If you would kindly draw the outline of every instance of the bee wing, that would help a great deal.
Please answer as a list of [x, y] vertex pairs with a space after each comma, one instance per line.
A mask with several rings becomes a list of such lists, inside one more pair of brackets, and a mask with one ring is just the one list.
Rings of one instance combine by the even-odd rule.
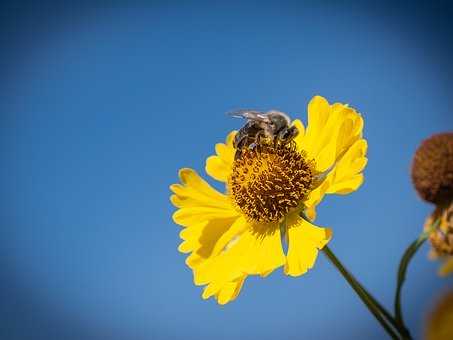
[[243, 109], [242, 110], [238, 110], [230, 112], [228, 112], [228, 115], [233, 117], [244, 118], [250, 120], [264, 122], [269, 122], [269, 119], [267, 114], [263, 112], [253, 110]]

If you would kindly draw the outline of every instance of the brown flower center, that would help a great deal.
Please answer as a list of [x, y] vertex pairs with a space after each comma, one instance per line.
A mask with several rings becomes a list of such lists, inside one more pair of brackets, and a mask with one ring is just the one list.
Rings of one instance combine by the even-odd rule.
[[305, 199], [313, 186], [315, 171], [314, 162], [306, 160], [305, 155], [289, 145], [276, 145], [263, 143], [253, 148], [245, 148], [239, 151], [239, 155], [233, 164], [232, 173], [228, 181], [229, 191], [236, 205], [250, 220], [261, 223], [272, 222], [277, 222], [291, 210], [299, 206], [301, 202]]

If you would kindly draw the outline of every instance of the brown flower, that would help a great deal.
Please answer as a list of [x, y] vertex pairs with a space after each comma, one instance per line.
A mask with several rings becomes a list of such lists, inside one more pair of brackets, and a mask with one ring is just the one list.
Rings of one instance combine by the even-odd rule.
[[423, 141], [415, 153], [412, 165], [412, 181], [417, 191], [421, 198], [429, 202], [439, 205], [449, 203], [453, 198], [453, 132], [448, 132], [434, 135]]

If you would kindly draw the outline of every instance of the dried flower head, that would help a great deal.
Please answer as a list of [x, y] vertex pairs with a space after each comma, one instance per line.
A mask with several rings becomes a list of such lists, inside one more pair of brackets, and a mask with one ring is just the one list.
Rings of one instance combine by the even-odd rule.
[[415, 153], [412, 165], [412, 181], [417, 191], [421, 198], [436, 205], [449, 203], [453, 198], [453, 132], [448, 132], [434, 135], [423, 141]]

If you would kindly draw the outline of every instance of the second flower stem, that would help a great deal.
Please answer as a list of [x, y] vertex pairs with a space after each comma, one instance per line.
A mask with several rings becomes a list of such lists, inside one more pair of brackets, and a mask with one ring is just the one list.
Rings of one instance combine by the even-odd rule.
[[440, 223], [440, 220], [438, 219], [424, 232], [413, 242], [408, 246], [401, 259], [398, 270], [397, 281], [397, 285], [395, 297], [395, 319], [400, 328], [404, 330], [407, 335], [410, 334], [406, 327], [404, 322], [401, 304], [401, 295], [402, 289], [406, 276], [406, 272], [409, 264], [411, 260], [417, 251], [429, 237], [432, 231], [436, 229]]
[[398, 326], [394, 319], [385, 309], [385, 308], [376, 301], [347, 270], [339, 260], [330, 249], [327, 245], [323, 249], [325, 254], [332, 264], [334, 265], [357, 294], [373, 315], [385, 330], [392, 339], [399, 339], [402, 337], [395, 330], [395, 329], [400, 333]]

